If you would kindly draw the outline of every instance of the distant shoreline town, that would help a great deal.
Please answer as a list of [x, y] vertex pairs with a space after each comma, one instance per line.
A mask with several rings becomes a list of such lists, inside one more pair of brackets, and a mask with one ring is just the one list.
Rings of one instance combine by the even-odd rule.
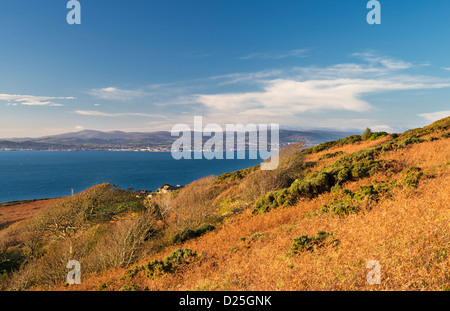
[[[177, 138], [172, 136], [170, 132], [128, 133], [119, 131], [109, 132], [105, 132], [89, 130], [84, 131], [37, 138], [22, 138], [0, 139], [0, 152], [3, 151], [123, 151], [146, 152], [171, 152], [172, 145]], [[306, 146], [312, 146], [324, 142], [338, 139], [346, 137], [355, 133], [326, 131], [302, 131], [280, 130], [279, 147], [282, 148], [298, 142], [304, 142]], [[232, 150], [223, 145], [223, 151], [234, 151], [238, 150], [236, 144]], [[249, 142], [246, 140], [246, 150], [249, 150]], [[210, 138], [204, 137], [204, 143]], [[203, 151], [193, 149], [192, 152]]]
[[123, 147], [123, 148], [115, 146], [116, 147], [100, 146], [96, 147], [80, 146], [53, 146], [49, 147], [43, 146], [37, 146], [29, 147], [24, 145], [22, 146], [14, 147], [10, 147], [0, 146], [0, 152], [17, 151], [55, 151], [68, 151], [66, 152], [75, 151], [100, 151], [123, 152], [171, 152], [171, 146], [153, 147]]
[[[172, 145], [160, 146], [141, 146], [137, 147], [103, 146], [40, 146], [28, 146], [25, 144], [20, 146], [14, 147], [9, 147], [0, 144], [0, 152], [17, 151], [100, 151], [123, 152], [172, 152]], [[288, 142], [280, 144], [280, 148], [286, 147], [293, 144], [298, 143], [299, 142]], [[192, 152], [205, 152], [210, 150], [193, 149], [185, 151]], [[223, 152], [230, 151], [237, 151], [240, 150], [236, 148], [228, 149], [223, 148]], [[248, 144], [245, 149], [248, 150]]]

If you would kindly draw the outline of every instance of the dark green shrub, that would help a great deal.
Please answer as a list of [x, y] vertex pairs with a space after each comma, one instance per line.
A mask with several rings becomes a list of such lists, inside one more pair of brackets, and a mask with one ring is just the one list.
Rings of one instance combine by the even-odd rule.
[[339, 184], [340, 184], [349, 180], [352, 178], [352, 173], [349, 168], [345, 167], [344, 167], [338, 172], [337, 176], [337, 180]]
[[399, 137], [400, 135], [396, 133], [392, 133], [391, 135], [390, 133], [391, 138], [395, 139]]
[[423, 173], [421, 169], [417, 167], [410, 167], [402, 171], [403, 179], [402, 179], [406, 186], [415, 188], [418, 186], [420, 179], [423, 175]]
[[236, 171], [235, 172], [225, 173], [217, 177], [217, 181], [220, 183], [224, 183], [234, 181], [241, 180], [252, 172], [256, 170], [261, 166], [258, 165], [256, 166]]
[[182, 231], [177, 233], [176, 233], [172, 239], [172, 243], [174, 244], [178, 244], [183, 243], [183, 242], [196, 237], [197, 236], [195, 231], [188, 228], [187, 228]]
[[371, 130], [372, 129], [366, 128], [361, 137], [362, 140], [365, 141], [370, 139], [373, 133]]
[[374, 132], [376, 133], [372, 133], [372, 135], [366, 140], [376, 140], [380, 138], [388, 135], [388, 133], [386, 132]]
[[378, 195], [378, 192], [373, 185], [368, 185], [370, 186], [360, 186], [360, 191], [356, 192], [351, 195], [353, 199], [360, 201], [366, 199], [371, 199]]
[[191, 263], [193, 261], [197, 258], [197, 254], [196, 252], [189, 249], [177, 249], [169, 254], [169, 255], [165, 257], [163, 261], [165, 266], [168, 267], [173, 270], [182, 265]]
[[394, 141], [390, 141], [385, 143], [380, 146], [382, 152], [386, 152], [388, 151], [395, 150], [403, 148], [403, 147], [402, 143]]
[[355, 163], [351, 172], [353, 178], [357, 179], [358, 178], [368, 177], [371, 176], [379, 169], [380, 165], [378, 161], [368, 160], [363, 160], [365, 161], [360, 161]]
[[323, 155], [318, 158], [319, 161], [322, 160], [336, 157], [337, 156], [341, 155], [344, 153], [341, 151], [336, 151], [338, 152], [331, 153], [327, 153]]
[[160, 261], [156, 260], [154, 260], [145, 264], [144, 267], [145, 272], [147, 278], [153, 279], [157, 276], [165, 273], [170, 272], [170, 269], [164, 265], [164, 262]]
[[323, 231], [318, 231], [316, 236], [303, 235], [297, 238], [295, 238], [289, 252], [291, 255], [300, 253], [308, 251], [313, 251], [326, 245], [325, 241], [329, 237], [333, 235], [332, 233], [328, 233]]
[[108, 281], [104, 283], [103, 283], [100, 285], [99, 286], [98, 290], [101, 291], [105, 291], [109, 286], [112, 282]]
[[179, 249], [174, 251], [167, 256], [161, 261], [156, 260], [156, 259], [144, 265], [144, 269], [148, 278], [152, 279], [159, 275], [166, 273], [172, 273], [176, 271], [180, 266], [187, 265], [197, 260], [198, 256], [196, 252], [189, 249]]
[[133, 278], [136, 275], [145, 268], [142, 266], [136, 266], [132, 268], [127, 270], [126, 271], [125, 273], [127, 277]]
[[379, 161], [375, 161], [374, 157], [379, 151], [381, 148], [372, 148], [347, 155], [338, 160], [335, 164], [328, 166], [317, 172], [313, 172], [309, 174], [303, 179], [294, 181], [289, 188], [270, 192], [258, 199], [253, 210], [253, 214], [261, 214], [280, 206], [288, 206], [294, 204], [301, 197], [311, 198], [327, 191], [330, 191], [333, 186], [354, 179], [372, 176], [381, 166]]
[[405, 146], [412, 144], [416, 144], [420, 143], [425, 142], [425, 140], [420, 138], [412, 137], [413, 138], [408, 138], [402, 141], [402, 144]]
[[324, 204], [319, 211], [320, 214], [325, 213], [332, 213], [342, 217], [345, 216], [356, 213], [359, 211], [359, 205], [352, 203], [352, 200], [348, 199], [344, 200], [336, 200], [327, 205], [328, 204]]
[[199, 227], [195, 230], [194, 230], [187, 228], [180, 232], [176, 233], [172, 239], [172, 243], [175, 244], [179, 244], [191, 239], [199, 237], [208, 232], [215, 230], [214, 226], [208, 224], [204, 224]]
[[352, 191], [345, 189], [341, 191], [341, 195], [347, 198], [342, 199], [336, 199], [328, 204], [324, 204], [319, 210], [316, 214], [328, 213], [332, 213], [337, 215], [343, 217], [347, 216], [351, 214], [358, 213], [361, 209], [361, 202], [365, 201], [378, 200], [378, 196], [381, 191], [380, 191], [378, 186], [368, 185], [370, 186], [360, 186], [360, 191], [353, 193]]
[[450, 132], [445, 132], [447, 133], [443, 133], [441, 136], [441, 137], [446, 138], [450, 138]]
[[212, 231], [216, 229], [215, 227], [209, 224], [204, 224], [197, 228], [196, 232], [197, 236], [200, 236], [208, 232]]

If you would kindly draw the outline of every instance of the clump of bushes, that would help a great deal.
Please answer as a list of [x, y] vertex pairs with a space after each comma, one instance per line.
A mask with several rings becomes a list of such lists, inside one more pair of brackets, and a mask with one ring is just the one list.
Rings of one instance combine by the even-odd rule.
[[128, 277], [132, 278], [138, 274], [139, 272], [143, 270], [143, 266], [136, 266], [130, 269], [126, 270], [125, 275]]
[[315, 236], [302, 235], [299, 237], [294, 239], [291, 247], [288, 253], [292, 255], [296, 254], [309, 251], [310, 252], [314, 251], [317, 249], [325, 246], [332, 243], [336, 243], [338, 241], [332, 241], [326, 242], [328, 238], [333, 236], [333, 233], [328, 233], [324, 231], [318, 231]]
[[338, 152], [330, 153], [326, 153], [318, 158], [319, 162], [321, 160], [323, 160], [336, 157], [344, 154], [343, 153], [342, 151], [336, 151]]
[[409, 167], [402, 171], [403, 178], [402, 179], [404, 183], [407, 187], [417, 188], [418, 185], [421, 177], [423, 176], [423, 173], [421, 169], [417, 167]]
[[161, 261], [156, 260], [156, 259], [144, 265], [143, 268], [145, 271], [148, 278], [152, 279], [159, 275], [167, 273], [173, 273], [183, 265], [187, 265], [197, 260], [198, 256], [196, 252], [189, 249], [178, 249], [171, 253]]
[[372, 133], [372, 134], [369, 138], [368, 140], [377, 140], [390, 134], [387, 134], [389, 133], [382, 131], [384, 132], [378, 132]]
[[381, 166], [380, 161], [373, 160], [379, 149], [372, 148], [351, 154], [345, 156], [332, 165], [326, 167], [319, 171], [313, 172], [309, 174], [303, 179], [294, 181], [290, 187], [276, 191], [272, 191], [263, 196], [256, 202], [253, 210], [253, 214], [261, 214], [266, 212], [279, 206], [287, 207], [293, 204], [301, 197], [305, 197], [310, 198], [330, 190], [334, 186], [350, 180], [355, 179], [372, 176]]
[[[333, 147], [339, 147], [361, 141], [368, 140], [375, 140], [388, 135], [395, 141], [390, 141], [387, 148], [403, 147], [409, 144], [424, 142], [426, 140], [418, 139], [422, 136], [435, 132], [448, 130], [450, 127], [450, 117], [448, 117], [435, 122], [432, 124], [423, 128], [409, 130], [401, 134], [389, 134], [385, 132], [372, 132], [368, 127], [362, 135], [354, 135], [334, 141], [326, 142], [313, 147], [308, 148], [301, 151], [300, 154], [304, 155], [316, 153]], [[446, 138], [450, 137], [450, 133], [447, 132], [441, 135]]]
[[420, 143], [425, 142], [425, 140], [420, 138], [414, 137], [410, 137], [412, 138], [408, 138], [402, 141], [403, 146], [406, 146], [412, 144], [416, 144]]
[[[0, 273], [6, 271], [9, 280], [5, 280], [0, 286], [9, 290], [18, 290], [25, 289], [31, 286], [53, 286], [61, 283], [67, 273], [66, 264], [69, 259], [76, 259], [82, 264], [85, 275], [97, 271], [111, 267], [128, 265], [147, 251], [143, 244], [155, 235], [157, 231], [156, 223], [159, 219], [152, 213], [147, 211], [142, 199], [136, 197], [136, 193], [131, 190], [124, 190], [110, 184], [100, 184], [76, 195], [58, 200], [19, 225], [13, 239], [4, 252], [1, 250], [2, 236], [0, 240]], [[121, 221], [112, 221], [120, 217]]]
[[259, 165], [256, 166], [236, 171], [235, 172], [225, 173], [219, 176], [217, 176], [217, 180], [219, 183], [223, 183], [235, 181], [243, 179], [245, 177], [255, 170], [259, 169]]
[[367, 128], [366, 129], [361, 137], [361, 139], [365, 141], [376, 140], [380, 138], [388, 135], [388, 133], [386, 132], [372, 132], [371, 129]]
[[341, 194], [345, 198], [336, 199], [328, 204], [324, 204], [318, 211], [314, 213], [309, 215], [309, 216], [326, 213], [332, 213], [342, 217], [357, 213], [361, 210], [363, 203], [368, 204], [372, 201], [378, 201], [380, 194], [388, 191], [392, 186], [391, 184], [382, 183], [378, 185], [360, 186], [360, 190], [356, 192], [353, 192], [349, 190], [342, 190]]
[[254, 202], [267, 193], [271, 191], [276, 191], [288, 187], [297, 179], [304, 178], [311, 170], [311, 169], [316, 163], [304, 161], [304, 156], [299, 151], [302, 145], [303, 144], [294, 144], [280, 151], [279, 164], [277, 169], [264, 171], [258, 170], [253, 172], [246, 177], [240, 186], [240, 197], [247, 202]]
[[420, 128], [409, 130], [405, 132], [399, 136], [399, 139], [402, 140], [410, 138], [417, 138], [436, 132], [448, 130], [450, 127], [450, 117], [449, 117], [442, 119], [435, 122], [423, 128]]
[[128, 212], [142, 212], [146, 210], [142, 199], [138, 199], [134, 193], [127, 190], [119, 189], [117, 186], [106, 183], [91, 188], [74, 196], [68, 198], [43, 211], [34, 219], [36, 224], [38, 223], [41, 229], [58, 237], [67, 235], [74, 232], [83, 227], [90, 226], [112, 220], [116, 216]]
[[332, 213], [341, 216], [341, 217], [356, 213], [358, 212], [360, 208], [359, 204], [355, 204], [351, 199], [347, 199], [343, 200], [335, 200], [333, 201], [329, 204], [325, 204], [320, 208], [318, 212], [319, 214], [328, 213]]
[[182, 231], [175, 234], [172, 239], [172, 243], [175, 244], [179, 244], [184, 242], [190, 239], [196, 238], [201, 236], [208, 232], [212, 231], [216, 229], [214, 226], [208, 224], [204, 224], [194, 230], [187, 228]]

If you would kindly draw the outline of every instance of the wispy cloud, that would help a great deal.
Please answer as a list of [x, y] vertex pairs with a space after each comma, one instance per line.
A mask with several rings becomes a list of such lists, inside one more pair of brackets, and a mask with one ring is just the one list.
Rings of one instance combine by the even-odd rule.
[[441, 67], [443, 70], [450, 71], [450, 67]]
[[426, 113], [418, 114], [419, 116], [424, 118], [432, 122], [439, 120], [446, 117], [450, 116], [450, 111], [437, 111], [439, 112]]
[[242, 60], [259, 59], [265, 60], [270, 59], [283, 59], [291, 57], [301, 58], [309, 56], [307, 54], [308, 50], [306, 49], [298, 49], [296, 50], [287, 51], [281, 52], [264, 52], [254, 53], [238, 58]]
[[29, 106], [46, 106], [57, 107], [64, 106], [64, 104], [58, 103], [54, 101], [63, 100], [72, 100], [76, 98], [72, 97], [54, 97], [44, 96], [22, 95], [4, 94], [0, 94], [0, 101], [7, 101], [6, 106], [16, 106], [20, 105]]
[[262, 81], [265, 79], [277, 77], [281, 77], [283, 74], [282, 70], [275, 69], [273, 70], [265, 70], [257, 72], [249, 73], [236, 73], [223, 75], [215, 76], [208, 78], [211, 80], [222, 80], [222, 82], [219, 82], [219, 85], [224, 85], [240, 83], [249, 82], [253, 83], [258, 81]]
[[144, 97], [148, 95], [146, 91], [140, 90], [127, 90], [114, 87], [107, 87], [105, 88], [93, 89], [88, 93], [91, 95], [97, 97], [101, 99], [111, 100], [126, 101]]
[[75, 113], [81, 115], [88, 116], [109, 117], [152, 117], [165, 118], [165, 116], [157, 114], [139, 113], [131, 112], [111, 113], [102, 112], [98, 111], [84, 110], [76, 110]]
[[[353, 128], [369, 124], [375, 128], [393, 130], [394, 123], [390, 124], [388, 120], [368, 120], [366, 113], [373, 110], [379, 119], [381, 112], [377, 110], [376, 104], [370, 100], [370, 96], [388, 92], [415, 90], [428, 90], [450, 87], [450, 80], [417, 74], [417, 69], [422, 66], [372, 52], [363, 52], [350, 55], [363, 61], [336, 64], [328, 66], [311, 66], [264, 70], [253, 72], [239, 72], [165, 84], [156, 84], [144, 87], [139, 90], [127, 90], [115, 88], [95, 89], [97, 97], [124, 100], [128, 98], [136, 99], [138, 103], [147, 103], [151, 100], [151, 104], [145, 106], [159, 114], [151, 114], [143, 112], [106, 112], [94, 110], [78, 110], [74, 113], [85, 116], [114, 118], [125, 117], [141, 117], [148, 118], [152, 125], [170, 128], [175, 123], [187, 123], [192, 115], [202, 115], [210, 122], [224, 124], [231, 122], [248, 123], [277, 123], [292, 126], [314, 126], [318, 125], [335, 128]], [[351, 118], [343, 119], [334, 118], [335, 112], [350, 112]]]
[[357, 57], [358, 57], [372, 64], [377, 65], [375, 64], [380, 64], [384, 67], [391, 70], [399, 70], [411, 68], [413, 66], [411, 63], [396, 59], [391, 58], [389, 57], [383, 56], [375, 52], [363, 52], [359, 53], [355, 53], [351, 55]]
[[230, 75], [220, 77], [231, 83], [244, 81], [255, 84], [256, 90], [252, 92], [203, 94], [195, 94], [195, 101], [204, 105], [208, 113], [216, 118], [229, 116], [231, 114], [237, 118], [250, 118], [268, 122], [272, 120], [287, 120], [291, 123], [300, 115], [307, 112], [345, 111], [358, 112], [365, 112], [374, 108], [369, 101], [363, 100], [364, 96], [393, 91], [446, 88], [450, 86], [450, 82], [430, 77], [404, 74], [398, 72], [413, 67], [410, 63], [385, 57], [381, 57], [371, 53], [357, 53], [353, 56], [363, 57], [366, 63], [362, 64], [349, 63], [345, 64], [338, 64], [326, 67], [303, 67], [292, 68], [288, 70]]
[[244, 114], [248, 116], [275, 118], [285, 114], [291, 114], [329, 110], [341, 110], [363, 112], [372, 108], [371, 104], [361, 99], [363, 95], [389, 91], [431, 88], [450, 87], [450, 84], [428, 84], [423, 81], [416, 81], [412, 83], [404, 83], [391, 79], [378, 80], [374, 79], [329, 79], [300, 81], [292, 79], [278, 79], [265, 82], [262, 92], [231, 93], [207, 95], [197, 95], [197, 100], [216, 113], [220, 112], [230, 114]]

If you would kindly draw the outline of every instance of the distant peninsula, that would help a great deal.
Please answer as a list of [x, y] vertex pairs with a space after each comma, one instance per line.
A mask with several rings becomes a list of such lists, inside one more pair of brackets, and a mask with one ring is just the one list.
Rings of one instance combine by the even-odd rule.
[[[93, 130], [82, 131], [57, 135], [34, 138], [0, 138], [0, 151], [88, 151], [92, 150], [105, 151], [134, 151], [157, 152], [170, 152], [172, 143], [179, 137], [173, 137], [169, 131], [147, 132], [127, 132], [117, 131], [105, 132]], [[306, 146], [313, 146], [321, 143], [346, 137], [355, 133], [332, 131], [304, 131], [280, 130], [280, 147], [284, 147], [297, 142], [304, 142]], [[210, 139], [205, 136], [204, 141]]]

